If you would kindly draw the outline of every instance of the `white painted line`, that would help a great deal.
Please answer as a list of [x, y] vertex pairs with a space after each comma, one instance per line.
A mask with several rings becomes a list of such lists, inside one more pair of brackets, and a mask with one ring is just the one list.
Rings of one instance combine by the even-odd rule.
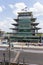
[[28, 64], [31, 65], [40, 65], [38, 64]]
[[43, 53], [43, 50], [22, 50], [25, 52], [37, 53]]
[[15, 63], [18, 58], [20, 54], [20, 50], [15, 57], [13, 61], [13, 63], [14, 61]]

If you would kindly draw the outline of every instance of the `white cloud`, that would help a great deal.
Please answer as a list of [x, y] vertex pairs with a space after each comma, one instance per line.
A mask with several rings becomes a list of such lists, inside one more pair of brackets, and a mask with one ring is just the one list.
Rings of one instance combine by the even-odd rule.
[[19, 3], [16, 3], [15, 6], [16, 8], [21, 9], [25, 8], [26, 7], [25, 3], [21, 3], [23, 2]]
[[[29, 8], [29, 11], [32, 11], [34, 16], [37, 17], [39, 17], [43, 15], [43, 4], [39, 3], [41, 2], [37, 2], [32, 6], [34, 7]], [[40, 28], [42, 28], [38, 31], [42, 33], [43, 31], [43, 20], [39, 19], [35, 21], [39, 23], [38, 27]]]
[[26, 3], [17, 3], [15, 4], [16, 10], [13, 10], [13, 12], [16, 16], [18, 11], [19, 12], [24, 11], [21, 9], [25, 9], [25, 7], [28, 7], [24, 4]]
[[26, 7], [28, 7], [24, 4], [26, 3], [21, 2], [19, 3], [14, 4], [16, 5], [12, 4], [8, 5], [11, 6], [9, 7], [13, 9], [13, 12], [16, 16], [17, 14], [17, 12], [21, 12], [21, 10], [25, 8]]
[[34, 16], [38, 16], [43, 15], [43, 6], [40, 2], [36, 2], [33, 6], [34, 7], [29, 8], [29, 11], [31, 11], [36, 15]]
[[[43, 4], [39, 3], [41, 2], [37, 2], [32, 6], [34, 7], [29, 8], [28, 12], [29, 11], [32, 11], [34, 13], [32, 14], [36, 14], [33, 16], [38, 16], [43, 15]], [[14, 4], [11, 4], [8, 6], [14, 10], [12, 11], [16, 16], [17, 14], [17, 12], [21, 12], [23, 8], [24, 10], [26, 6], [27, 7], [28, 6], [24, 3], [22, 2]]]
[[0, 12], [2, 12], [5, 8], [5, 6], [3, 5], [1, 6], [0, 7]]
[[7, 16], [6, 20], [2, 21], [0, 21], [0, 29], [2, 29], [2, 30], [7, 32], [11, 32], [13, 31], [9, 29], [15, 27], [11, 24], [13, 23], [17, 23], [13, 20], [11, 19], [13, 18], [8, 18]]
[[[32, 6], [34, 7], [29, 8], [29, 11], [31, 11], [36, 15], [34, 16], [38, 16], [43, 15], [43, 4], [39, 3], [41, 2], [37, 2]], [[13, 9], [13, 13], [16, 14], [18, 13], [16, 12], [19, 12], [26, 7], [27, 7], [25, 3], [21, 2], [20, 3], [12, 4], [9, 5], [9, 7]]]
[[3, 10], [3, 9], [0, 5], [0, 12], [4, 11]]
[[17, 13], [22, 11], [20, 10], [22, 9], [16, 9], [18, 10], [13, 10], [13, 14], [18, 15]]
[[42, 19], [38, 19], [37, 18], [36, 23], [39, 23], [37, 27], [41, 29], [37, 30], [42, 33], [43, 31], [43, 20]]
[[4, 10], [6, 8], [3, 4], [2, 7]]
[[37, 26], [40, 28], [42, 28], [38, 31], [42, 33], [43, 31], [43, 25], [40, 21], [40, 24]]
[[13, 6], [15, 5], [11, 4], [8, 6], [13, 9], [15, 7]]

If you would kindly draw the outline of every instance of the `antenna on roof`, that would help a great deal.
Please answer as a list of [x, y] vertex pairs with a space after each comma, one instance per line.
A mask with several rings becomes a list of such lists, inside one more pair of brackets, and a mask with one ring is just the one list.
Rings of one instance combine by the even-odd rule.
[[22, 11], [27, 11], [27, 7], [26, 7], [22, 9], [20, 10]]

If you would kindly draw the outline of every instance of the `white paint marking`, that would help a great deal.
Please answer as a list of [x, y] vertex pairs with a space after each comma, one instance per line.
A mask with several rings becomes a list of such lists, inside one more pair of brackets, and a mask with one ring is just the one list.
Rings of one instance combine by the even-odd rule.
[[40, 65], [38, 64], [28, 64], [31, 65]]
[[20, 54], [20, 50], [16, 55], [12, 62], [16, 62]]
[[37, 53], [43, 53], [43, 50], [22, 50], [25, 52]]

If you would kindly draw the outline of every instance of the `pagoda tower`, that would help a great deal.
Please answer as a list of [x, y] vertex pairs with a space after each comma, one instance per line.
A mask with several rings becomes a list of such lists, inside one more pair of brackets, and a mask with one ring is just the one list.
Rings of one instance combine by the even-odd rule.
[[12, 34], [13, 32], [13, 36], [11, 37], [13, 41], [18, 42], [36, 42], [40, 41], [39, 36], [37, 36], [38, 30], [41, 29], [36, 26], [40, 23], [36, 23], [35, 20], [36, 22], [36, 18], [34, 18], [32, 12], [19, 12], [17, 18], [18, 19], [13, 19], [18, 23], [12, 23], [12, 25], [16, 27], [10, 29], [14, 30], [13, 31]]

